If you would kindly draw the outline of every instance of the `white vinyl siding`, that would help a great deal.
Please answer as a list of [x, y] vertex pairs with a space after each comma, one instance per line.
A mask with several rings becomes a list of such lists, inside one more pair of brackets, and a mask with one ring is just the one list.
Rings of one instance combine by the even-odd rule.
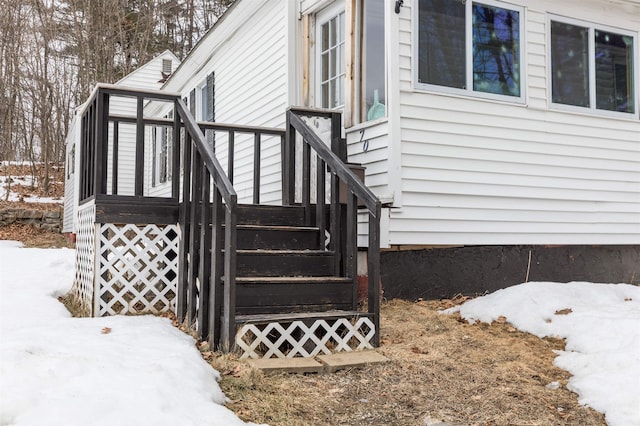
[[389, 187], [389, 180], [388, 176], [389, 166], [389, 151], [388, 124], [387, 120], [374, 122], [348, 129], [347, 134], [347, 151], [349, 162], [361, 164], [365, 167], [365, 182], [367, 186], [385, 202], [392, 201], [391, 196], [392, 191]]
[[[81, 121], [79, 116], [74, 115], [65, 142], [65, 146], [67, 162], [66, 167], [71, 167], [74, 172], [69, 174], [69, 170], [65, 170], [65, 191], [64, 196], [63, 233], [74, 233], [76, 229], [76, 220], [75, 216], [77, 209], [78, 202], [79, 172], [79, 152], [75, 142], [79, 140], [81, 129]], [[73, 158], [74, 164], [68, 164], [71, 157], [71, 151], [75, 151]]]
[[[271, 0], [260, 2], [241, 1], [197, 46], [166, 86], [165, 90], [182, 92], [185, 97], [196, 87], [196, 83], [204, 81], [210, 72], [215, 71], [215, 121], [220, 123], [278, 128], [284, 129], [288, 95], [287, 20], [285, 2], [281, 0]], [[263, 136], [261, 151], [261, 203], [279, 203], [281, 196], [281, 161], [280, 138]], [[235, 141], [234, 187], [238, 194], [238, 201], [242, 203], [251, 202], [253, 192], [253, 135], [236, 134]], [[215, 137], [217, 156], [223, 168], [227, 171], [227, 135], [219, 132]]]
[[[134, 195], [135, 179], [135, 146], [136, 132], [135, 125], [119, 123], [118, 163], [118, 195]], [[124, 88], [161, 89], [162, 72], [164, 60], [172, 60], [174, 70], [177, 66], [178, 62], [174, 55], [167, 51], [160, 55], [125, 77], [116, 84]], [[110, 114], [134, 116], [136, 109], [136, 100], [132, 98], [114, 97], [110, 100]], [[108, 178], [107, 183], [108, 193], [111, 193], [112, 183], [111, 179], [112, 173], [112, 145], [108, 153]], [[150, 166], [150, 162], [145, 169], [144, 183], [145, 195], [149, 195], [148, 190], [151, 184]], [[109, 125], [109, 141], [113, 140], [113, 125]], [[151, 147], [149, 143], [145, 143], [145, 152], [150, 152]], [[150, 130], [145, 128], [146, 140], [150, 135]], [[145, 155], [145, 162], [149, 161], [148, 156]]]
[[[399, 52], [400, 100], [399, 110], [401, 134], [396, 142], [400, 148], [402, 201], [390, 210], [389, 244], [444, 245], [542, 244], [640, 244], [640, 121], [592, 116], [548, 109], [546, 39], [548, 13], [566, 13], [568, 6], [557, 6], [551, 2], [515, 1], [524, 8], [525, 30], [521, 38], [526, 46], [526, 105], [519, 105], [460, 96], [423, 92], [413, 89], [414, 13], [411, 9], [418, 0], [405, 1], [399, 20], [398, 48], [389, 50]], [[623, 28], [638, 27], [621, 9], [610, 8], [603, 17], [610, 25], [613, 21]], [[573, 15], [585, 14], [584, 19], [598, 16], [600, 2], [592, 1], [581, 4], [580, 10], [573, 8]]]

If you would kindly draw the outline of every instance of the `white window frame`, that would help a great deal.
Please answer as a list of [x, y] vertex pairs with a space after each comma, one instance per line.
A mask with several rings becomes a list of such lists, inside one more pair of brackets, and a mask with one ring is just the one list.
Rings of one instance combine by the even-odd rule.
[[[640, 39], [638, 33], [620, 28], [558, 15], [547, 14], [547, 29], [546, 33], [547, 41], [547, 93], [548, 105], [550, 109], [572, 112], [583, 113], [608, 117], [627, 118], [638, 118], [640, 115], [640, 75], [638, 72], [640, 64], [639, 58], [640, 50], [638, 43]], [[600, 30], [633, 37], [634, 48], [633, 51], [634, 56], [632, 65], [634, 71], [631, 75], [634, 79], [633, 84], [634, 94], [633, 92], [634, 108], [634, 113], [596, 109], [596, 86], [595, 45], [594, 37], [595, 35], [595, 30]], [[589, 107], [585, 107], [558, 103], [553, 102], [553, 86], [551, 40], [551, 21], [578, 26], [588, 29], [589, 92]]]
[[[170, 127], [162, 126], [156, 126], [153, 138], [153, 160], [154, 164], [153, 169], [152, 187], [156, 188], [170, 184], [173, 171], [171, 170], [172, 166], [172, 156], [173, 142], [172, 137], [169, 136]], [[162, 152], [163, 138], [165, 138], [167, 143], [166, 148], [166, 153], [163, 160]], [[164, 180], [161, 179], [161, 169], [163, 162], [166, 169], [166, 175]]]
[[[419, 56], [419, 0], [415, 0], [414, 23], [414, 33], [412, 39], [414, 44], [413, 73], [414, 87], [417, 91], [434, 92], [484, 99], [494, 100], [520, 104], [526, 104], [526, 85], [527, 68], [526, 57], [525, 8], [514, 4], [500, 1], [490, 0], [473, 1], [469, 0], [465, 1], [465, 32], [466, 88], [463, 89], [418, 82], [419, 72], [418, 68]], [[515, 11], [519, 13], [519, 42], [520, 86], [520, 96], [511, 96], [477, 91], [473, 91], [473, 38], [472, 7], [474, 3]]]
[[197, 121], [206, 121], [206, 115], [203, 113], [205, 112], [203, 106], [206, 101], [206, 97], [207, 83], [206, 78], [196, 86], [196, 115]]
[[[315, 89], [314, 104], [318, 107], [322, 107], [322, 64], [321, 57], [322, 53], [321, 36], [321, 30], [322, 26], [339, 15], [345, 13], [344, 3], [339, 2], [334, 3], [318, 11], [315, 15], [315, 29], [314, 33], [315, 51], [314, 57], [315, 67]], [[341, 104], [331, 109], [343, 111], [345, 107], [346, 92], [344, 84], [346, 80], [346, 55], [343, 58], [343, 87], [342, 91], [343, 97]], [[347, 36], [346, 33], [346, 14], [345, 16], [344, 52], [346, 53]]]

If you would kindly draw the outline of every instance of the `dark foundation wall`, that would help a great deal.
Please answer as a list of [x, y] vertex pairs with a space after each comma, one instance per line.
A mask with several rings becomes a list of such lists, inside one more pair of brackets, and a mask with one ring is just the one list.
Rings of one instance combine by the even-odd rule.
[[531, 257], [528, 281], [549, 281], [558, 282], [585, 281], [601, 283], [623, 283], [640, 284], [640, 245], [625, 246], [477, 246], [415, 250], [385, 251], [381, 253], [381, 268], [382, 284], [385, 298], [424, 299], [450, 298], [457, 294], [472, 295], [490, 292], [526, 281], [530, 251]]

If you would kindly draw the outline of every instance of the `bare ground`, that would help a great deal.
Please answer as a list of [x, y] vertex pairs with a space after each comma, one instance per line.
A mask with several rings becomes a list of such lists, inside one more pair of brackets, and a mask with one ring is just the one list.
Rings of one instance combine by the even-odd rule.
[[[382, 345], [378, 351], [390, 359], [389, 363], [323, 375], [298, 375], [282, 374], [265, 376], [232, 356], [208, 352], [206, 344], [198, 344], [204, 356], [222, 375], [221, 387], [231, 401], [227, 406], [245, 420], [273, 425], [425, 425], [441, 422], [458, 425], [605, 425], [604, 416], [577, 403], [577, 395], [565, 389], [570, 374], [553, 366], [554, 350], [564, 349], [564, 341], [556, 339], [541, 339], [519, 331], [505, 323], [469, 325], [459, 317], [438, 314], [437, 310], [453, 305], [451, 301], [430, 301], [412, 302], [393, 300], [382, 305]], [[545, 386], [554, 381], [561, 383], [560, 389], [550, 389]]]

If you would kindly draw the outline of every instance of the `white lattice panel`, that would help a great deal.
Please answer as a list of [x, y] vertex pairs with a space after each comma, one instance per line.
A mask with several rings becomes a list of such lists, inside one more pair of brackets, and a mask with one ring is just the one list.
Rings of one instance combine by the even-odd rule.
[[98, 271], [99, 285], [96, 303], [97, 316], [144, 312], [157, 313], [173, 310], [176, 295], [178, 260], [178, 234], [176, 225], [167, 225], [101, 224], [99, 231], [99, 267]]
[[242, 352], [241, 358], [278, 358], [311, 357], [320, 354], [329, 354], [335, 352], [368, 349], [373, 348], [372, 341], [375, 334], [375, 327], [369, 318], [362, 317], [349, 320], [345, 318], [329, 320], [321, 319], [309, 321], [295, 321], [283, 324], [275, 322], [264, 324], [246, 324], [241, 327], [236, 335], [236, 345]]
[[95, 204], [81, 206], [78, 210], [78, 228], [76, 238], [76, 246], [75, 277], [72, 289], [72, 293], [76, 302], [80, 304], [83, 314], [87, 316], [92, 316], [93, 312], [94, 279], [95, 251], [95, 234], [96, 230], [95, 219]]

